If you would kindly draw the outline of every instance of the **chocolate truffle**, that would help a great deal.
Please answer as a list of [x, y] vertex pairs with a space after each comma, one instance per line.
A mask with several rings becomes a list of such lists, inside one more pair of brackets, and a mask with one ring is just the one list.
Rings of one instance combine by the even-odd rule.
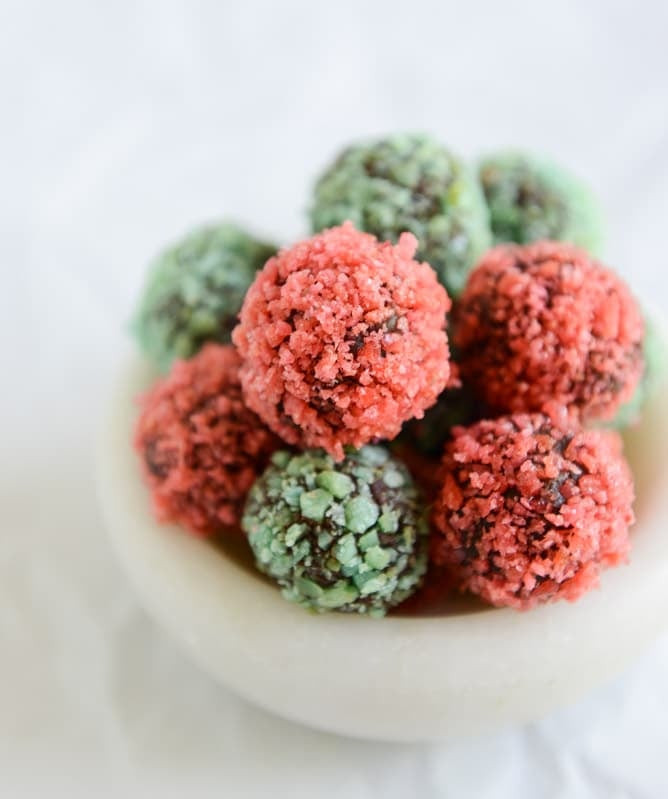
[[315, 186], [311, 215], [313, 230], [317, 231], [350, 220], [359, 229], [373, 234], [381, 240], [398, 241], [401, 232], [411, 231], [419, 241], [418, 259], [428, 261], [452, 296], [456, 296], [464, 285], [467, 273], [491, 242], [488, 214], [480, 187], [473, 172], [457, 157], [427, 136], [403, 134], [351, 146], [344, 151], [322, 175]]
[[602, 243], [602, 214], [594, 197], [580, 181], [556, 164], [521, 152], [502, 152], [487, 156], [479, 165], [479, 176], [489, 210], [491, 227], [495, 243], [510, 242], [524, 244], [543, 239], [567, 241], [594, 252], [599, 251]]
[[540, 411], [546, 402], [555, 401], [579, 412], [584, 420], [611, 420], [621, 405], [632, 397], [643, 371], [642, 341], [644, 320], [625, 282], [575, 246], [554, 242], [538, 242], [530, 245], [500, 245], [488, 252], [471, 275], [459, 305], [455, 338], [459, 348], [462, 378], [470, 383], [489, 407], [499, 412]]
[[209, 536], [238, 525], [246, 495], [257, 475], [261, 473], [279, 442], [244, 404], [238, 377], [239, 357], [232, 347], [209, 343], [189, 361], [176, 361], [168, 376], [157, 383], [140, 401], [141, 412], [135, 429], [135, 447], [141, 458], [146, 479], [151, 490], [156, 514], [161, 521], [180, 523], [196, 535]]
[[260, 569], [278, 582], [286, 599], [318, 612], [333, 610], [380, 616], [409, 596], [419, 585], [426, 570], [428, 538], [424, 504], [405, 467], [382, 447], [365, 446], [338, 464], [322, 450], [309, 450], [301, 454], [279, 451], [274, 454], [271, 464], [250, 490], [242, 523]]
[[302, 447], [322, 447], [338, 460], [343, 458], [345, 444], [357, 448], [373, 440], [396, 437], [404, 420], [422, 415], [447, 385], [450, 376], [449, 353], [445, 322], [451, 301], [430, 266], [413, 260], [417, 242], [411, 233], [402, 234], [397, 245], [378, 242], [374, 236], [356, 231], [350, 222], [299, 243], [273, 257], [258, 274], [245, 299], [233, 337], [244, 361], [240, 373], [246, 403], [286, 442]]
[[196, 353], [205, 341], [228, 343], [245, 294], [257, 271], [276, 250], [274, 246], [261, 242], [233, 224], [223, 223], [195, 230], [165, 251], [152, 263], [133, 327], [142, 352], [162, 371], [166, 371], [175, 358], [187, 358]]
[[633, 486], [630, 472], [622, 456], [617, 433], [578, 429], [562, 410], [561, 415], [517, 414], [454, 429], [454, 439], [445, 447], [443, 486], [433, 508], [434, 533], [431, 552], [435, 563], [449, 567], [460, 587], [475, 593], [494, 605], [524, 609], [559, 599], [575, 600], [598, 583], [600, 570], [626, 561], [629, 548], [628, 527], [633, 521]]

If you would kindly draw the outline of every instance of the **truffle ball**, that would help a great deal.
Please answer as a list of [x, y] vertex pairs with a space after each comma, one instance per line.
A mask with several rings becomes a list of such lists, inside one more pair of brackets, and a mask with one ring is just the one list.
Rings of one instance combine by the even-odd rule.
[[162, 371], [166, 371], [175, 358], [187, 358], [196, 353], [205, 341], [228, 343], [246, 292], [257, 271], [276, 250], [274, 246], [259, 241], [232, 223], [223, 223], [195, 230], [165, 251], [152, 263], [134, 323], [134, 332], [144, 354]]
[[495, 605], [526, 609], [555, 599], [575, 600], [597, 584], [600, 570], [625, 562], [629, 548], [628, 527], [633, 521], [633, 488], [631, 474], [622, 456], [618, 435], [607, 431], [584, 431], [574, 426], [563, 413], [562, 418], [540, 414], [520, 414], [482, 421], [467, 428], [456, 428], [444, 455], [444, 483], [433, 508], [434, 533], [431, 552], [436, 563], [450, 567], [460, 585]]
[[146, 479], [151, 489], [156, 513], [161, 521], [180, 523], [196, 535], [209, 536], [238, 525], [246, 495], [257, 475], [261, 473], [279, 442], [244, 404], [238, 377], [239, 357], [232, 347], [209, 343], [191, 360], [175, 362], [168, 376], [161, 380], [140, 400], [141, 410], [135, 433], [135, 446], [142, 460]]
[[501, 245], [489, 251], [472, 273], [459, 306], [455, 338], [460, 350], [460, 363], [463, 379], [468, 380], [491, 408], [499, 412], [540, 411], [545, 403], [553, 400], [577, 411], [586, 419], [611, 419], [621, 405], [633, 395], [643, 370], [642, 344], [644, 320], [625, 282], [582, 251], [566, 243], [538, 242], [531, 245]]
[[250, 490], [242, 522], [259, 568], [278, 582], [286, 599], [317, 611], [335, 610], [380, 616], [407, 597], [419, 586], [427, 564], [427, 529], [424, 504], [405, 467], [381, 447], [367, 445], [338, 464], [322, 450], [310, 450], [300, 454], [279, 451], [273, 455], [271, 464]]
[[418, 259], [428, 261], [453, 297], [463, 288], [468, 271], [490, 243], [488, 214], [480, 187], [474, 173], [461, 161], [438, 143], [423, 135], [396, 135], [390, 137], [352, 146], [343, 151], [316, 183], [311, 214], [313, 230], [317, 231], [350, 220], [357, 228], [374, 234], [381, 240], [397, 241], [402, 232], [411, 231], [419, 241]]
[[489, 210], [492, 232], [495, 242], [513, 242], [524, 244], [543, 239], [567, 241], [594, 252], [599, 251], [602, 241], [602, 213], [593, 195], [579, 180], [556, 164], [521, 152], [501, 152], [486, 157], [479, 166], [479, 176]]
[[396, 437], [404, 420], [421, 414], [433, 403], [450, 379], [449, 351], [445, 323], [450, 300], [429, 265], [413, 261], [417, 241], [411, 233], [402, 234], [398, 244], [380, 243], [373, 236], [356, 231], [349, 222], [293, 246], [268, 261], [248, 291], [233, 338], [244, 360], [240, 374], [246, 402], [284, 441], [303, 447], [322, 447], [338, 460], [343, 457], [345, 444], [357, 448], [375, 439]]

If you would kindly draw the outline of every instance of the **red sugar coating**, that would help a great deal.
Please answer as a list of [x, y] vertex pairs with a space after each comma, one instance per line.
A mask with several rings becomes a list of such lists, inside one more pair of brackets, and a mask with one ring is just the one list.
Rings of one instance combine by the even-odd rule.
[[450, 373], [449, 354], [445, 323], [451, 301], [429, 265], [412, 260], [418, 244], [411, 233], [402, 234], [397, 245], [381, 243], [372, 235], [359, 232], [348, 222], [286, 249], [267, 262], [248, 291], [233, 338], [244, 360], [240, 375], [246, 402], [270, 427], [289, 443], [306, 447], [322, 447], [338, 460], [343, 459], [344, 445], [361, 446], [375, 439], [396, 437], [404, 420], [421, 416], [448, 383]]
[[503, 245], [490, 250], [482, 259], [470, 277], [459, 305], [455, 341], [461, 352], [462, 375], [474, 384], [481, 397], [498, 412], [540, 411], [546, 401], [553, 400], [575, 409], [586, 419], [611, 419], [621, 405], [631, 398], [643, 371], [642, 346], [644, 320], [625, 282], [581, 250], [568, 244], [544, 241], [525, 246]]
[[190, 360], [176, 362], [169, 374], [140, 399], [141, 411], [136, 427], [134, 444], [142, 459], [146, 480], [151, 488], [156, 514], [160, 520], [180, 523], [197, 535], [209, 536], [236, 525], [239, 520], [246, 494], [280, 442], [244, 404], [238, 376], [240, 359], [233, 347], [209, 344]]
[[461, 586], [495, 605], [526, 609], [555, 599], [575, 600], [598, 583], [600, 569], [625, 562], [629, 550], [628, 527], [633, 521], [633, 485], [630, 471], [622, 456], [619, 436], [613, 433], [578, 429], [563, 411], [561, 415], [521, 414], [482, 421], [467, 428], [454, 428], [454, 438], [445, 446], [443, 486], [433, 508], [432, 556], [436, 563], [450, 567]]

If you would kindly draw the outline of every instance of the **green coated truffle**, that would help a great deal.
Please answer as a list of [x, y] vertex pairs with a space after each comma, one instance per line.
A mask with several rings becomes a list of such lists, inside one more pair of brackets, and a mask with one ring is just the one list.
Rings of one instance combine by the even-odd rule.
[[276, 250], [275, 246], [259, 241], [232, 223], [222, 223], [197, 229], [160, 254], [151, 265], [139, 308], [133, 323], [134, 332], [144, 354], [162, 371], [166, 371], [174, 359], [191, 357], [208, 341], [228, 343], [246, 292], [257, 271]]
[[596, 199], [580, 181], [558, 165], [525, 153], [508, 151], [492, 154], [483, 159], [479, 166], [479, 177], [488, 207], [492, 232], [495, 243], [510, 242], [524, 244], [543, 239], [566, 241], [579, 246], [594, 254], [600, 251], [602, 244], [602, 214]]
[[491, 242], [487, 209], [476, 177], [463, 162], [439, 144], [426, 136], [404, 134], [352, 146], [342, 153], [317, 181], [311, 211], [312, 228], [315, 232], [349, 220], [359, 229], [373, 234], [381, 240], [397, 241], [402, 232], [411, 231], [419, 241], [418, 259], [427, 261], [436, 271], [441, 281], [454, 297], [462, 291], [469, 270]]
[[321, 450], [309, 450], [297, 455], [284, 450], [274, 453], [271, 465], [255, 483], [248, 497], [242, 522], [259, 568], [278, 582], [286, 599], [318, 612], [333, 610], [379, 616], [408, 597], [419, 587], [427, 565], [427, 522], [424, 502], [406, 468], [383, 447], [365, 446], [338, 463]]
[[652, 397], [659, 388], [666, 375], [668, 368], [668, 352], [660, 332], [656, 324], [649, 316], [645, 314], [645, 333], [643, 343], [644, 371], [640, 382], [631, 400], [621, 407], [609, 426], [617, 430], [621, 430], [639, 421], [646, 402]]

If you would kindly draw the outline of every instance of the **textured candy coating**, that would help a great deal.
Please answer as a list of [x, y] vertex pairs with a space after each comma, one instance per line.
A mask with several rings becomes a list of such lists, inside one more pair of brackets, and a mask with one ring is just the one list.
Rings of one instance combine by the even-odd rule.
[[349, 222], [279, 252], [258, 274], [245, 299], [233, 338], [244, 360], [240, 374], [246, 402], [284, 441], [303, 447], [322, 447], [337, 459], [343, 458], [345, 444], [357, 448], [375, 439], [396, 437], [404, 420], [419, 416], [434, 403], [450, 377], [449, 353], [445, 322], [451, 301], [430, 266], [413, 260], [417, 241], [409, 232], [401, 236], [398, 244], [379, 243], [373, 236], [356, 231]]
[[467, 428], [455, 428], [453, 440], [445, 447], [443, 486], [431, 512], [435, 528], [431, 552], [435, 563], [449, 567], [461, 588], [469, 590], [493, 604], [523, 609], [558, 599], [575, 600], [598, 583], [600, 570], [626, 562], [629, 547], [628, 528], [633, 521], [633, 487], [631, 474], [621, 454], [619, 435], [606, 431], [584, 431], [575, 427], [563, 411], [561, 415], [521, 414], [482, 421]]
[[495, 243], [510, 242], [524, 244], [543, 239], [567, 241], [597, 253], [602, 245], [602, 213], [593, 195], [578, 179], [554, 163], [520, 152], [502, 152], [489, 155], [479, 164], [479, 176], [490, 214], [490, 222]]
[[152, 263], [133, 327], [142, 352], [162, 371], [166, 371], [175, 358], [187, 358], [197, 352], [205, 341], [228, 343], [246, 292], [257, 271], [276, 250], [275, 246], [259, 241], [232, 223], [222, 223], [197, 229], [166, 250]]
[[239, 357], [231, 346], [208, 344], [189, 361], [176, 361], [167, 377], [158, 382], [140, 401], [141, 411], [135, 430], [135, 446], [142, 460], [145, 477], [151, 489], [156, 514], [160, 520], [180, 523], [197, 535], [212, 535], [238, 524], [246, 495], [256, 477], [265, 467], [271, 454], [280, 443], [244, 404], [238, 377]]
[[411, 231], [419, 241], [418, 258], [430, 263], [449, 292], [454, 296], [460, 292], [465, 282], [467, 273], [491, 242], [487, 211], [477, 178], [462, 161], [428, 136], [403, 134], [351, 146], [344, 151], [317, 181], [311, 213], [313, 230], [317, 231], [350, 220], [359, 229], [373, 234], [381, 240], [398, 241], [401, 232]]
[[338, 464], [322, 450], [308, 450], [298, 455], [282, 450], [275, 453], [271, 464], [250, 490], [242, 522], [259, 568], [278, 582], [286, 599], [316, 611], [336, 610], [380, 616], [410, 595], [419, 585], [426, 570], [428, 537], [424, 503], [406, 468], [382, 447], [367, 445]]
[[642, 315], [626, 284], [612, 272], [574, 246], [555, 242], [539, 242], [529, 245], [500, 245], [487, 253], [473, 272], [459, 304], [455, 340], [460, 350], [461, 372], [490, 407], [501, 412], [540, 411], [546, 402], [554, 401], [576, 410], [586, 419], [611, 419], [622, 404], [632, 397], [643, 371], [642, 343], [643, 335]]

